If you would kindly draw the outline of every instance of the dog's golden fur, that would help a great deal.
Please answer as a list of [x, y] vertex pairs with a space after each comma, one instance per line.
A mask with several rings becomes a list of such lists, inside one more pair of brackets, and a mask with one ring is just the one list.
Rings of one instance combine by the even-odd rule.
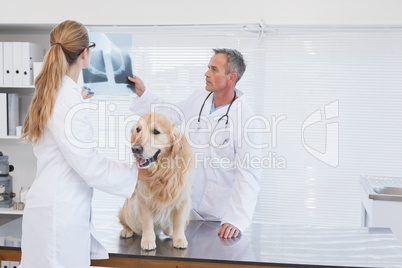
[[161, 230], [167, 235], [173, 235], [173, 246], [177, 248], [187, 248], [187, 242], [184, 232], [189, 220], [194, 173], [194, 162], [192, 149], [185, 137], [170, 119], [161, 114], [154, 113], [143, 115], [132, 130], [131, 143], [137, 166], [145, 168], [150, 175], [149, 180], [139, 181], [131, 198], [127, 199], [119, 213], [119, 219], [124, 229], [119, 234], [126, 239], [134, 234], [142, 235], [141, 246], [142, 250], [152, 250], [156, 248], [155, 238], [155, 230]]

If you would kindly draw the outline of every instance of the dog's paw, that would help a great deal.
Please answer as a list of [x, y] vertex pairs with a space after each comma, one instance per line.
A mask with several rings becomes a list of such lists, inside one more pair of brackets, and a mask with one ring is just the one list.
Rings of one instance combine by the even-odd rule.
[[164, 234], [168, 236], [172, 236], [173, 232], [173, 230], [172, 226], [167, 226], [169, 227], [166, 227], [163, 231]]
[[120, 231], [120, 237], [125, 238], [129, 238], [133, 236], [134, 232], [132, 230], [124, 228], [124, 229]]
[[188, 244], [187, 240], [184, 236], [183, 238], [179, 237], [181, 238], [173, 238], [173, 246], [176, 248], [184, 249], [187, 248]]
[[142, 239], [141, 242], [141, 249], [144, 250], [152, 250], [156, 249], [156, 242], [153, 240], [148, 240]]

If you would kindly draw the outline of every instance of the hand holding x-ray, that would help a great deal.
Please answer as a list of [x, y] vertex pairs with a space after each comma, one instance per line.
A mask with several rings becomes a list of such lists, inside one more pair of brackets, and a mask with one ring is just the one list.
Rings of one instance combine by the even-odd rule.
[[133, 83], [134, 83], [135, 87], [135, 92], [139, 98], [140, 97], [141, 97], [143, 93], [144, 93], [146, 89], [145, 85], [141, 79], [137, 76], [130, 77], [129, 75], [128, 80]]

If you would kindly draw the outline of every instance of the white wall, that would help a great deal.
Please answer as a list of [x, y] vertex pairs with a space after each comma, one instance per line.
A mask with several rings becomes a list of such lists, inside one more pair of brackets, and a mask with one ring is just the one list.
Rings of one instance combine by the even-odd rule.
[[402, 26], [402, 20], [402, 1], [398, 0], [231, 0], [205, 0], [201, 1], [183, 0], [113, 0], [109, 1], [91, 0], [75, 0], [65, 1], [43, 0], [21, 0], [17, 1], [3, 1], [0, 5], [0, 24], [8, 23], [23, 24], [30, 23], [41, 24], [46, 23], [55, 24], [67, 19], [74, 19], [88, 25], [155, 25], [178, 24], [219, 24], [242, 23], [255, 23], [262, 19], [268, 24], [305, 25], [391, 25]]

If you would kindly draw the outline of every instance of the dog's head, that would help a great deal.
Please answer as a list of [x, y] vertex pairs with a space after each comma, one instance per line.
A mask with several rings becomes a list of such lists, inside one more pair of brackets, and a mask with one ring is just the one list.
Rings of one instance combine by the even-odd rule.
[[150, 114], [146, 114], [141, 117], [136, 125], [131, 130], [132, 135], [131, 138], [131, 147], [138, 167], [145, 169], [153, 167], [153, 169], [160, 165], [163, 160], [168, 161], [177, 157], [178, 152], [181, 150], [182, 145], [181, 138], [182, 140], [182, 135], [178, 127], [165, 115], [157, 113], [152, 113]]

